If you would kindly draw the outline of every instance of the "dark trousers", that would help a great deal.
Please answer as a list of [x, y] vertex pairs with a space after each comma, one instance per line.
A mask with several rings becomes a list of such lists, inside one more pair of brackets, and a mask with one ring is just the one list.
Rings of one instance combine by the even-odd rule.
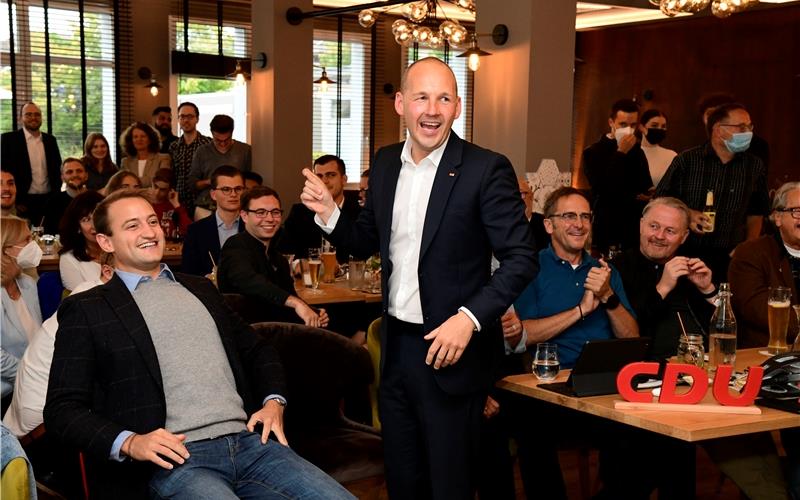
[[424, 363], [430, 342], [423, 339], [422, 326], [402, 322], [390, 317], [388, 321], [387, 340], [383, 355], [385, 360], [379, 393], [379, 409], [382, 423], [387, 489], [391, 500], [470, 499], [474, 497], [475, 477], [479, 448], [479, 434], [482, 411], [486, 398], [486, 392], [457, 395], [445, 393], [434, 379], [434, 369]]

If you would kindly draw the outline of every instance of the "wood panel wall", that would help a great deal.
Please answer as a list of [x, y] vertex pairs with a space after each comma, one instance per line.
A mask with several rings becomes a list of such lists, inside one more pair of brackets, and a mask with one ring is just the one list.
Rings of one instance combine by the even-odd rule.
[[[800, 180], [800, 86], [800, 7], [792, 6], [751, 11], [720, 20], [711, 16], [675, 19], [649, 24], [577, 33], [576, 45], [576, 68], [575, 75], [573, 177], [575, 184], [586, 188], [586, 179], [579, 170], [583, 149], [599, 139], [600, 135], [608, 131], [607, 119], [611, 103], [620, 97], [636, 97], [645, 109], [655, 107], [664, 111], [668, 119], [668, 137], [663, 145], [679, 152], [705, 141], [706, 137], [696, 105], [703, 95], [713, 92], [729, 92], [748, 107], [757, 133], [769, 142], [771, 156], [768, 182], [771, 190], [787, 180]], [[644, 100], [645, 90], [652, 90], [652, 100]]]

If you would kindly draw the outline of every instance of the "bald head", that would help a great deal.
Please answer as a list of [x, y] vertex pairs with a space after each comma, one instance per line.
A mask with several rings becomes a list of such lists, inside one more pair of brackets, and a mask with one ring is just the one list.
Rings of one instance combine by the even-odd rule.
[[529, 183], [526, 178], [522, 176], [517, 177], [519, 188], [519, 192], [522, 199], [525, 205], [525, 213], [526, 217], [530, 220], [532, 214], [533, 192], [531, 187]]
[[407, 92], [408, 88], [407, 84], [412, 73], [418, 70], [425, 71], [425, 69], [432, 67], [438, 67], [449, 72], [453, 87], [453, 94], [458, 95], [457, 85], [455, 75], [450, 67], [441, 60], [435, 57], [430, 56], [416, 61], [407, 67], [401, 78], [401, 92]]

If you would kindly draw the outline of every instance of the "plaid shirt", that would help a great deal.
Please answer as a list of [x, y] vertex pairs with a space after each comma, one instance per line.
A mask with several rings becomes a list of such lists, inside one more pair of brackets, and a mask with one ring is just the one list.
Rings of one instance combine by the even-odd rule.
[[197, 148], [212, 141], [210, 137], [204, 136], [198, 132], [197, 138], [192, 143], [187, 145], [182, 137], [172, 142], [169, 147], [169, 151], [172, 161], [172, 167], [175, 175], [176, 189], [179, 195], [179, 199], [182, 205], [186, 207], [190, 214], [194, 207], [195, 192], [192, 186], [189, 186], [187, 181], [192, 162], [193, 156]]
[[713, 191], [716, 214], [714, 232], [698, 235], [692, 232], [688, 243], [696, 249], [722, 249], [729, 251], [746, 238], [746, 221], [748, 216], [756, 215], [760, 216], [769, 214], [769, 200], [766, 182], [766, 172], [763, 162], [757, 157], [747, 152], [736, 154], [729, 163], [723, 164], [710, 144], [710, 142], [683, 152], [675, 158], [656, 189], [655, 196], [672, 196], [682, 200], [692, 209], [703, 211], [708, 190]]

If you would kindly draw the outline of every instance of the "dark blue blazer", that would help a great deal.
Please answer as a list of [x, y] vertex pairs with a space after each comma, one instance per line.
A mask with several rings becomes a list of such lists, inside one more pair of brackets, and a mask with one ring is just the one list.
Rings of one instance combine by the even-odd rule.
[[[25, 204], [24, 200], [30, 188], [32, 177], [29, 155], [23, 129], [4, 133], [0, 137], [0, 161], [3, 170], [11, 172], [14, 176], [17, 188], [17, 203]], [[61, 158], [56, 138], [49, 134], [42, 132], [42, 140], [44, 148], [51, 193], [59, 192], [62, 184], [60, 172]]]
[[[133, 297], [119, 277], [115, 275], [107, 284], [66, 298], [58, 310], [59, 329], [57, 333], [44, 413], [46, 429], [67, 445], [85, 451], [92, 495], [97, 498], [146, 498], [148, 480], [157, 466], [149, 462], [116, 462], [108, 459], [113, 442], [122, 431], [127, 430], [142, 434], [164, 427], [166, 420], [166, 404], [160, 367], [149, 329]], [[262, 340], [241, 318], [230, 310], [213, 284], [205, 278], [175, 273], [175, 278], [204, 304], [213, 319], [218, 331], [247, 415], [260, 408], [263, 398], [271, 394], [286, 394], [283, 370], [276, 351]]]
[[[464, 306], [472, 312], [481, 324], [482, 330], [475, 333], [459, 361], [455, 365], [435, 371], [436, 381], [444, 391], [455, 394], [485, 389], [492, 383], [493, 370], [502, 357], [502, 335], [499, 318], [537, 273], [538, 262], [514, 171], [508, 159], [501, 155], [466, 142], [452, 132], [435, 176], [424, 224], [418, 270], [421, 303], [425, 333], [433, 330]], [[379, 249], [382, 259], [383, 311], [388, 312], [388, 280], [394, 265], [388, 257], [395, 192], [401, 165], [400, 155], [403, 147], [401, 143], [383, 148], [377, 152], [370, 172], [367, 202], [356, 221], [351, 220], [343, 213], [329, 238], [335, 245], [347, 248], [351, 254], [365, 258]], [[492, 276], [490, 268], [493, 253], [502, 264]], [[385, 353], [385, 320], [381, 341]]]
[[[200, 276], [204, 276], [211, 272], [212, 264], [209, 258], [209, 251], [213, 256], [214, 260], [219, 266], [221, 249], [215, 214], [212, 214], [189, 225], [182, 250], [181, 272]], [[244, 229], [244, 223], [240, 218], [238, 230], [240, 234]]]

